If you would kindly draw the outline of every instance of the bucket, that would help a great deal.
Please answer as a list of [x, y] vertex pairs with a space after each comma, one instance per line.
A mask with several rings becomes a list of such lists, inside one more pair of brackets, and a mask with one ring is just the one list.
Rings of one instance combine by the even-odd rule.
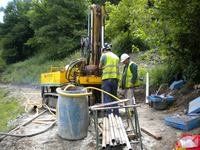
[[148, 96], [147, 98], [149, 101], [150, 106], [156, 109], [157, 110], [164, 110], [166, 109], [173, 104], [174, 100], [174, 97], [169, 95], [165, 96], [161, 95], [150, 95], [152, 96]]
[[76, 87], [71, 90], [63, 90], [59, 88], [56, 89], [57, 93], [59, 94], [58, 98], [57, 109], [57, 115], [58, 131], [58, 135], [63, 138], [65, 139], [72, 140], [77, 140], [82, 139], [87, 136], [89, 121], [89, 114], [87, 96], [88, 93], [81, 88], [80, 87]]

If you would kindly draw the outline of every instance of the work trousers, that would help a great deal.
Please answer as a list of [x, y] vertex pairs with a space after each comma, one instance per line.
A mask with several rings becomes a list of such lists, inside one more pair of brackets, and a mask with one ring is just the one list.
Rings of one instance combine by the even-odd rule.
[[[102, 89], [107, 92], [115, 96], [117, 96], [118, 80], [116, 79], [105, 79], [107, 80], [103, 80], [102, 83]], [[103, 96], [103, 103], [106, 103], [116, 101], [115, 99], [108, 95], [109, 94], [104, 93]], [[119, 117], [119, 110], [117, 109], [113, 109], [113, 113], [114, 115], [118, 115]], [[109, 108], [109, 110], [107, 110], [108, 115], [109, 114], [112, 112]], [[113, 105], [111, 106], [117, 106], [117, 104]]]
[[125, 98], [131, 100], [126, 104], [129, 105], [134, 105], [135, 103], [134, 90], [134, 88], [126, 88], [128, 89], [123, 89], [124, 96]]

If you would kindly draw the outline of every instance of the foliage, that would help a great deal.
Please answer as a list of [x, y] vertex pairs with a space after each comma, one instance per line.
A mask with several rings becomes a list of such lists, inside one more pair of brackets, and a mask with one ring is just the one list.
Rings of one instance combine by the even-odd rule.
[[4, 89], [0, 89], [0, 115], [1, 113], [0, 118], [0, 131], [3, 132], [1, 131], [6, 131], [10, 128], [12, 127], [10, 126], [8, 126], [8, 122], [20, 115], [23, 111], [23, 110], [18, 101], [14, 98], [9, 96], [9, 92], [5, 91]]
[[158, 6], [160, 7], [161, 11], [160, 10], [161, 18], [168, 28], [167, 29], [168, 31], [166, 35], [165, 41], [165, 45], [167, 45], [167, 50], [166, 48], [165, 52], [174, 63], [178, 63], [182, 71], [186, 73], [187, 79], [188, 80], [192, 80], [198, 82], [200, 82], [200, 60], [199, 62], [200, 54], [200, 27], [199, 29], [200, 22], [199, 18], [200, 12], [200, 1], [196, 0], [191, 1], [185, 0], [179, 0], [175, 1], [171, 0], [163, 0]]
[[[108, 19], [106, 22], [106, 26], [107, 40], [111, 40], [113, 44], [113, 46], [119, 48], [117, 49], [121, 49], [121, 52], [129, 52], [141, 50], [146, 50], [149, 48], [146, 39], [147, 35], [146, 34], [141, 28], [145, 25], [148, 20], [146, 16], [142, 16], [141, 11], [144, 14], [146, 2], [145, 0], [122, 0], [117, 7], [108, 3], [106, 3], [106, 8], [109, 13], [108, 15]], [[140, 25], [143, 24], [142, 26]]]
[[150, 84], [158, 86], [163, 83], [167, 83], [167, 80], [166, 79], [168, 78], [167, 73], [167, 67], [164, 65], [160, 65], [158, 66], [157, 66], [151, 69], [149, 73], [150, 79]]
[[4, 22], [0, 24], [0, 44], [3, 50], [1, 56], [6, 63], [8, 64], [17, 62], [22, 61], [37, 53], [41, 53], [41, 50], [46, 53], [46, 59], [55, 59], [62, 58], [78, 49], [80, 45], [80, 37], [85, 34], [85, 29], [87, 21], [86, 16], [87, 3], [83, 0], [74, 0], [76, 1], [64, 0], [55, 1], [53, 0], [16, 0], [9, 3], [5, 10]]
[[[90, 3], [95, 4], [99, 4], [101, 5], [105, 4], [106, 0], [90, 0]], [[120, 0], [109, 0], [110, 3], [114, 4], [118, 4]]]
[[[105, 33], [106, 37], [105, 41], [111, 41], [115, 52], [119, 54], [125, 53], [133, 53], [141, 51], [149, 51], [140, 58], [144, 60], [150, 65], [158, 63], [164, 65], [159, 66], [152, 70], [152, 75], [156, 75], [153, 83], [165, 82], [170, 80], [173, 75], [179, 72], [183, 73], [187, 80], [196, 82], [200, 82], [200, 29], [199, 27], [200, 23], [200, 0], [161, 0], [157, 1], [151, 0], [112, 0], [108, 1], [92, 0], [87, 1], [83, 0], [76, 0], [72, 1], [68, 0], [16, 0], [9, 3], [4, 10], [5, 14], [4, 23], [0, 23], [0, 44], [1, 50], [0, 55], [2, 59], [0, 59], [0, 72], [4, 69], [7, 63], [11, 63], [20, 62], [11, 66], [3, 73], [8, 80], [15, 81], [17, 77], [13, 76], [12, 72], [17, 74], [19, 70], [24, 73], [24, 76], [29, 75], [35, 70], [32, 67], [36, 68], [38, 75], [44, 68], [40, 70], [36, 58], [38, 57], [40, 64], [44, 64], [48, 65], [55, 62], [58, 63], [58, 59], [62, 59], [71, 54], [76, 50], [79, 49], [80, 37], [86, 34], [87, 12], [87, 6], [92, 3], [96, 3], [100, 4], [105, 3], [107, 16], [106, 17]], [[25, 82], [36, 81], [36, 74], [33, 73], [34, 79], [27, 78]], [[28, 63], [31, 67], [27, 69], [30, 73], [22, 70], [26, 67]], [[23, 69], [19, 69], [22, 64]], [[30, 58], [34, 55], [37, 57]], [[19, 62], [27, 59], [27, 61]]]
[[62, 0], [58, 1], [52, 0], [43, 0], [41, 1], [33, 1], [33, 6], [31, 10], [27, 14], [31, 22], [30, 26], [34, 29], [35, 33], [33, 38], [29, 39], [28, 44], [33, 46], [37, 46], [40, 49], [45, 50], [47, 55], [47, 59], [53, 59], [64, 58], [68, 54], [79, 48], [80, 38], [83, 34], [85, 34], [84, 30], [87, 22], [86, 17], [86, 5], [83, 0], [77, 0], [73, 1], [67, 0]]
[[1, 55], [4, 61], [9, 64], [10, 63], [14, 63], [18, 61], [23, 60], [29, 57], [34, 53], [34, 49], [32, 47], [27, 45], [26, 43], [29, 38], [33, 37], [33, 31], [29, 26], [29, 21], [27, 17], [26, 18], [26, 13], [30, 8], [31, 6], [29, 2], [27, 2], [20, 0], [15, 0], [17, 1], [10, 2], [4, 11], [5, 14], [4, 19], [4, 23], [0, 23], [0, 36], [1, 34], [0, 41], [2, 46], [2, 50], [3, 50]]
[[[0, 57], [0, 72], [3, 72], [5, 70], [6, 66], [6, 62]], [[1, 54], [0, 53], [0, 55], [1, 55]]]
[[[184, 0], [176, 0], [178, 1], [170, 0], [151, 1], [141, 0], [123, 0], [116, 6], [106, 2], [106, 7], [109, 13], [107, 18], [106, 25], [107, 40], [112, 41], [114, 49], [115, 47], [118, 53], [128, 52], [132, 52], [151, 49], [157, 51], [162, 57], [167, 58], [165, 60], [168, 66], [179, 66], [174, 68], [179, 69], [174, 72], [180, 72], [184, 73], [188, 80], [192, 80], [196, 82], [200, 82], [200, 60], [199, 62], [200, 54], [200, 30], [199, 26], [200, 22], [199, 18], [200, 12], [200, 1], [196, 0], [192, 1]], [[168, 76], [166, 76], [166, 80], [168, 80]]]

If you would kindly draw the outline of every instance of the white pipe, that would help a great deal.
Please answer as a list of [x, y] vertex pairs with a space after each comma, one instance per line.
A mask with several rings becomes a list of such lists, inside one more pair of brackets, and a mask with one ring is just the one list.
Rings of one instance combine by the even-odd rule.
[[109, 119], [110, 131], [110, 136], [111, 134], [110, 139], [111, 142], [109, 143], [112, 143], [112, 146], [115, 141], [114, 129], [113, 124], [111, 117], [111, 114], [108, 115]]
[[113, 127], [115, 136], [116, 144], [120, 144], [120, 136], [117, 124], [114, 116], [112, 112], [111, 114], [111, 118], [113, 123]]
[[109, 120], [107, 116], [106, 118], [106, 145], [107, 147], [110, 143], [110, 137], [109, 124]]
[[102, 141], [102, 148], [105, 149], [106, 147], [106, 117], [104, 117], [103, 120], [103, 129], [102, 138], [103, 136]]
[[89, 10], [88, 12], [88, 33], [87, 34], [89, 38], [90, 36], [90, 19], [91, 21]]
[[122, 129], [118, 119], [118, 116], [115, 116], [115, 120], [118, 127], [119, 134], [120, 136], [120, 143], [121, 145], [126, 146], [126, 142], [124, 138]]
[[121, 117], [118, 117], [119, 121], [119, 122], [121, 125], [122, 130], [123, 132], [124, 138], [126, 142], [126, 147], [127, 145], [128, 150], [132, 150], [132, 148], [127, 135], [126, 132], [126, 131], [123, 124]]
[[150, 103], [149, 102], [147, 98], [149, 95], [149, 73], [147, 71], [146, 76], [146, 101], [145, 99], [146, 103]]
[[104, 14], [105, 14], [104, 10], [104, 6], [102, 6], [101, 9], [101, 47], [104, 47]]
[[104, 47], [104, 26], [102, 21], [102, 28], [101, 41], [101, 47]]
[[134, 96], [132, 97], [133, 101], [133, 105], [136, 105], [136, 101]]
[[91, 17], [90, 15], [91, 19], [91, 22], [90, 27], [91, 25], [90, 32], [90, 43], [91, 41], [90, 46], [92, 51], [93, 49], [93, 16], [94, 14], [93, 13], [94, 9], [92, 5], [91, 10]]

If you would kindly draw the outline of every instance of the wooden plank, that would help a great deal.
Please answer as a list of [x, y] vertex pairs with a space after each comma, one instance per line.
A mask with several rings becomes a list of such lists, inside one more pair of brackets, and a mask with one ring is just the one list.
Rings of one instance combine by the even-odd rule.
[[163, 137], [157, 134], [154, 134], [150, 132], [143, 128], [141, 128], [141, 132], [142, 130], [143, 132], [157, 140], [161, 140], [162, 138]]

